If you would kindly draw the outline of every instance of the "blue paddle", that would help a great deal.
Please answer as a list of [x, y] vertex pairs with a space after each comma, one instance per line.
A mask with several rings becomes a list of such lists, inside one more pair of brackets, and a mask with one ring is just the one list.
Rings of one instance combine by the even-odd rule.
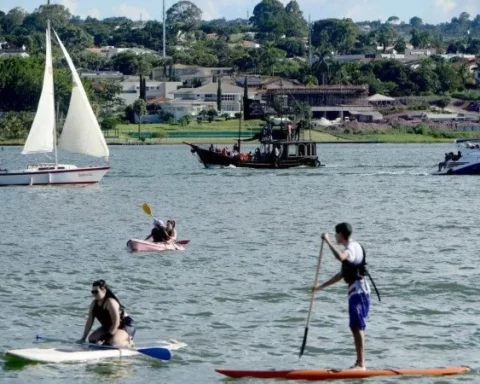
[[81, 345], [89, 347], [96, 349], [117, 349], [132, 350], [153, 358], [167, 361], [171, 359], [171, 352], [168, 348], [162, 347], [158, 347], [122, 348], [116, 347], [114, 346], [102, 345], [87, 343], [78, 344], [76, 341], [64, 339], [50, 338], [37, 335], [36, 338], [37, 341], [56, 342]]

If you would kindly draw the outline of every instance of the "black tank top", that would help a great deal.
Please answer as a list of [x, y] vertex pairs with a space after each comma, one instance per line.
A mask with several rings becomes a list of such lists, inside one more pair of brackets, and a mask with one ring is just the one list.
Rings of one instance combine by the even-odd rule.
[[[108, 299], [106, 299], [101, 306], [96, 301], [93, 310], [93, 317], [97, 319], [99, 321], [103, 328], [109, 329], [112, 325], [113, 324], [112, 319], [110, 313], [106, 307], [106, 303]], [[124, 310], [121, 306], [120, 308], [120, 323], [122, 324], [125, 315]]]

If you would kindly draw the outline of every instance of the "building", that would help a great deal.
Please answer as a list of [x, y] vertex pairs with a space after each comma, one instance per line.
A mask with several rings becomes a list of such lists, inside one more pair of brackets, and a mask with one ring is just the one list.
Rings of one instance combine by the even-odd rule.
[[188, 115], [194, 117], [198, 115], [202, 110], [207, 110], [216, 109], [217, 105], [215, 100], [215, 102], [210, 101], [208, 102], [200, 100], [194, 100], [174, 99], [169, 101], [161, 103], [162, 111], [170, 113], [173, 115], [175, 121], [177, 122], [184, 116]]
[[116, 71], [107, 71], [87, 72], [80, 72], [80, 76], [88, 79], [95, 83], [97, 83], [101, 81], [120, 81], [124, 80], [125, 76], [120, 72]]
[[269, 107], [278, 107], [280, 102], [284, 109], [282, 112], [287, 113], [291, 112], [296, 102], [303, 102], [309, 105], [315, 118], [324, 117], [331, 120], [339, 117], [343, 119], [346, 114], [350, 114], [350, 111], [358, 112], [371, 112], [375, 110], [368, 102], [368, 85], [353, 86], [334, 85], [320, 86], [298, 86], [290, 88], [282, 87], [269, 89], [265, 92], [264, 99]]
[[104, 46], [99, 48], [98, 47], [92, 48], [86, 48], [87, 51], [97, 54], [106, 58], [106, 59], [110, 59], [116, 55], [120, 53], [130, 52], [136, 55], [141, 55], [148, 54], [160, 57], [160, 54], [156, 51], [150, 49], [144, 48], [138, 48], [134, 47], [128, 48], [117, 48], [113, 46]]
[[[170, 93], [175, 97], [171, 101], [162, 103], [162, 110], [171, 113], [177, 122], [184, 115], [196, 116], [200, 111], [204, 110], [217, 109], [217, 97], [218, 83], [211, 83], [197, 88], [181, 88]], [[243, 88], [230, 84], [222, 82], [222, 109], [220, 113], [225, 113], [231, 116], [241, 112], [242, 104], [244, 93]], [[253, 98], [254, 94], [253, 92], [248, 95]]]
[[20, 48], [13, 46], [13, 45], [6, 42], [0, 42], [0, 58], [7, 57], [16, 56], [20, 57], [27, 58], [30, 56], [26, 51], [26, 47], [23, 44], [21, 48]]
[[[182, 81], [191, 81], [194, 79], [199, 79], [203, 85], [213, 81], [213, 77], [221, 77], [230, 76], [234, 69], [230, 67], [204, 67], [193, 65], [174, 64], [172, 68], [172, 75], [178, 78]], [[152, 69], [152, 78], [155, 80], [161, 79], [168, 75], [169, 75], [170, 68], [161, 66]]]
[[[171, 99], [172, 97], [171, 93], [183, 84], [180, 82], [167, 82], [151, 81], [147, 79], [146, 82], [146, 98], [148, 99], [161, 97]], [[140, 96], [140, 82], [138, 81], [125, 80], [120, 83], [122, 87], [122, 91], [119, 97], [123, 99], [126, 105], [130, 105], [134, 103]]]

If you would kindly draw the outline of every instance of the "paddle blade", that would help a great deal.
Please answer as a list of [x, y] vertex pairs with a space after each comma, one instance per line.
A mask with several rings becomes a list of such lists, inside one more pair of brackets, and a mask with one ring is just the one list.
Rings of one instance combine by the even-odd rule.
[[152, 216], [152, 213], [151, 208], [148, 203], [145, 202], [142, 206], [143, 210], [147, 215]]
[[166, 348], [156, 347], [151, 347], [149, 348], [141, 348], [137, 349], [138, 352], [150, 357], [161, 360], [163, 360], [167, 361], [171, 359], [171, 352], [170, 350]]
[[299, 355], [299, 359], [303, 354], [306, 346], [308, 331], [308, 327], [306, 327], [305, 330], [303, 340], [300, 351]]

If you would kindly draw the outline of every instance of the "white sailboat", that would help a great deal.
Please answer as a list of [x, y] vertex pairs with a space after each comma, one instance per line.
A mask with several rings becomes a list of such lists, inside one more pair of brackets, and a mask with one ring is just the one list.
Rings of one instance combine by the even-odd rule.
[[42, 91], [35, 118], [21, 154], [55, 153], [55, 163], [50, 163], [30, 165], [26, 170], [0, 170], [0, 186], [11, 185], [50, 185], [73, 184], [91, 184], [98, 183], [107, 172], [110, 167], [108, 165], [99, 167], [80, 167], [58, 163], [57, 149], [108, 159], [109, 155], [109, 150], [80, 79], [69, 54], [55, 31], [53, 31], [67, 62], [72, 74], [72, 92], [68, 111], [62, 131], [57, 144], [53, 70], [51, 46], [51, 31], [49, 20], [46, 32], [46, 60]]

